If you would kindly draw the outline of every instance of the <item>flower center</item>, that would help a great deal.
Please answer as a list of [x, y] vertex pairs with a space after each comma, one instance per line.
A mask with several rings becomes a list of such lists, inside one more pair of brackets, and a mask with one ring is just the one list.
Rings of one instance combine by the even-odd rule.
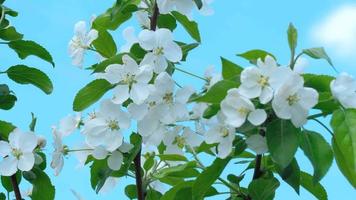
[[133, 75], [127, 74], [123, 80], [123, 84], [124, 83], [131, 86], [132, 84], [136, 83], [135, 76], [136, 75]]
[[89, 48], [85, 45], [83, 43], [80, 38], [74, 38], [76, 39], [72, 39], [73, 45], [76, 49], [83, 48], [81, 49], [86, 49]]
[[229, 130], [227, 128], [223, 127], [222, 127], [220, 131], [220, 136], [224, 138], [228, 136], [229, 134]]
[[20, 159], [20, 157], [24, 154], [18, 149], [14, 149], [16, 148], [12, 149], [12, 154], [16, 159]]
[[269, 85], [269, 77], [268, 77], [261, 75], [259, 81], [258, 79], [258, 84], [263, 87], [264, 87]]
[[184, 148], [184, 147], [186, 143], [186, 139], [182, 136], [176, 136], [173, 142], [173, 144], [175, 144], [180, 148]]
[[167, 93], [163, 96], [163, 100], [168, 104], [174, 103], [173, 102], [173, 93]]
[[161, 47], [157, 47], [159, 48], [154, 49], [153, 52], [156, 56], [163, 55], [164, 51], [163, 53], [164, 49]]
[[118, 122], [119, 121], [113, 120], [109, 120], [108, 122], [108, 126], [111, 130], [112, 131], [119, 130], [120, 128]]
[[292, 105], [296, 103], [300, 100], [297, 94], [292, 95], [288, 96], [287, 100], [289, 105], [291, 106]]
[[246, 115], [250, 113], [250, 110], [244, 107], [241, 107], [237, 109], [237, 112], [241, 114], [242, 115]]

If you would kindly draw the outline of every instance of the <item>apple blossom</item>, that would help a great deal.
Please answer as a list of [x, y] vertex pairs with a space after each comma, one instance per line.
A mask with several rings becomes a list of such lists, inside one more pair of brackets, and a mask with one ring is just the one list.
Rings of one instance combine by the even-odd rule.
[[309, 110], [317, 104], [318, 100], [318, 95], [317, 91], [311, 88], [304, 87], [304, 81], [302, 77], [298, 74], [294, 74], [289, 78], [291, 79], [283, 84], [276, 93], [272, 102], [272, 106], [274, 111], [279, 118], [284, 119], [291, 119], [292, 123], [297, 127], [300, 127], [306, 123]]
[[162, 28], [155, 31], [145, 29], [145, 30], [141, 31], [138, 37], [139, 43], [142, 48], [148, 51], [152, 51], [146, 54], [141, 64], [143, 65], [148, 64], [154, 66], [154, 72], [158, 73], [162, 72], [166, 69], [168, 65], [168, 61], [173, 62], [179, 62], [182, 58], [182, 50], [178, 44], [173, 41], [172, 32], [168, 29]]
[[9, 142], [0, 141], [0, 156], [4, 158], [2, 160], [0, 163], [0, 175], [5, 176], [10, 176], [16, 173], [18, 169], [22, 171], [30, 171], [33, 167], [35, 163], [35, 157], [33, 152], [37, 145], [37, 139], [36, 135], [32, 132], [23, 132], [17, 128], [9, 134]]
[[191, 0], [157, 0], [157, 3], [160, 13], [165, 14], [167, 14], [172, 11], [176, 11], [175, 10], [185, 15], [190, 16], [193, 8], [195, 6], [193, 1]]
[[86, 22], [82, 21], [80, 21], [75, 24], [75, 26], [74, 30], [75, 34], [69, 43], [69, 53], [72, 59], [72, 64], [76, 66], [81, 67], [82, 66], [85, 52], [90, 46], [93, 41], [98, 38], [98, 31], [94, 29], [93, 29], [88, 32], [87, 31]]
[[165, 154], [177, 154], [182, 155], [184, 154], [183, 150], [186, 146], [189, 148], [187, 149], [197, 147], [201, 144], [203, 140], [200, 136], [195, 133], [188, 127], [184, 128], [180, 126], [177, 126], [171, 131], [166, 134], [164, 140], [163, 138], [163, 142], [166, 146]]
[[122, 34], [124, 39], [126, 42], [127, 43], [122, 46], [121, 45], [120, 51], [123, 52], [129, 52], [133, 44], [138, 43], [138, 39], [135, 34], [135, 30], [133, 26], [132, 28], [131, 26], [124, 29]]
[[210, 89], [214, 84], [221, 80], [222, 80], [222, 76], [221, 73], [216, 73], [214, 67], [215, 66], [210, 66], [205, 70], [204, 74], [204, 78], [207, 79], [207, 82], [205, 86], [206, 89]]
[[73, 132], [79, 127], [81, 120], [81, 113], [77, 113], [74, 115], [69, 115], [60, 120], [58, 129], [60, 130], [57, 130], [63, 134], [63, 136], [67, 136]]
[[266, 112], [262, 109], [255, 109], [254, 105], [249, 99], [245, 97], [240, 94], [238, 89], [234, 88], [229, 90], [227, 95], [223, 101], [221, 103], [221, 110], [224, 115], [226, 118], [226, 123], [234, 127], [239, 127], [243, 125], [247, 118], [250, 123], [251, 123], [256, 126], [260, 125], [266, 120], [267, 116]]
[[201, 14], [205, 16], [212, 15], [214, 14], [214, 10], [210, 7], [210, 4], [212, 4], [214, 0], [202, 0], [202, 7], [199, 11]]
[[336, 79], [332, 81], [330, 85], [333, 96], [346, 108], [356, 108], [356, 80], [350, 75], [346, 73], [341, 73]]
[[255, 134], [250, 136], [246, 139], [246, 143], [248, 147], [249, 148], [257, 154], [263, 154], [268, 152], [267, 142], [265, 137], [260, 135], [261, 134]]
[[53, 143], [54, 151], [52, 155], [52, 160], [50, 166], [54, 169], [55, 173], [54, 171], [55, 176], [58, 176], [62, 169], [64, 165], [64, 157], [68, 152], [68, 148], [67, 146], [63, 144], [62, 140], [64, 135], [62, 131], [61, 133], [56, 127], [53, 127], [52, 129], [53, 141], [54, 139]]

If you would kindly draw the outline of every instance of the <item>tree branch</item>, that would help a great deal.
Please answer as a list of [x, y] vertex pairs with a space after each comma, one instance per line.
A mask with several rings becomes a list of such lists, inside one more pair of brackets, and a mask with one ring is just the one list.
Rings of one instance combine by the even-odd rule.
[[16, 174], [15, 174], [10, 177], [13, 188], [15, 194], [16, 200], [22, 200], [21, 194], [19, 189], [18, 184], [16, 177]]
[[145, 199], [145, 195], [144, 194], [142, 181], [141, 166], [141, 149], [137, 154], [135, 158], [134, 157], [135, 173], [136, 180], [137, 194], [138, 200], [143, 200]]
[[154, 31], [156, 30], [157, 22], [159, 14], [159, 11], [157, 3], [154, 4], [153, 13], [151, 17], [150, 29]]
[[[261, 166], [262, 159], [263, 155], [257, 155], [255, 161], [255, 166], [253, 176], [253, 180], [257, 179], [262, 175]], [[263, 136], [265, 136], [265, 131], [264, 129], [260, 129], [259, 134]]]

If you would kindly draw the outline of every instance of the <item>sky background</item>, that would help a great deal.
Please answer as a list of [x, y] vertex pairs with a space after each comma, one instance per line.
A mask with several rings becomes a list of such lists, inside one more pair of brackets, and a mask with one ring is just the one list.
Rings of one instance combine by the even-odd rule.
[[[220, 55], [244, 66], [249, 66], [246, 62], [235, 56], [234, 54], [257, 48], [266, 50], [274, 54], [280, 64], [287, 64], [289, 60], [289, 50], [286, 37], [286, 32], [289, 22], [293, 22], [299, 31], [298, 50], [319, 46], [324, 46], [339, 71], [345, 71], [356, 76], [356, 2], [339, 0], [300, 0], [296, 1], [274, 0], [265, 1], [253, 0], [216, 0], [212, 5], [216, 14], [206, 17], [195, 13], [194, 18], [199, 24], [202, 40], [202, 45], [190, 54], [187, 61], [180, 67], [198, 74], [203, 74], [206, 67], [213, 65], [220, 71]], [[98, 15], [110, 7], [115, 0], [9, 0], [4, 4], [20, 12], [20, 16], [12, 20], [16, 28], [25, 35], [25, 39], [33, 40], [45, 46], [53, 56], [57, 67], [53, 69], [49, 64], [33, 57], [21, 62], [14, 52], [0, 46], [1, 57], [0, 70], [6, 69], [10, 66], [21, 63], [36, 67], [48, 73], [54, 84], [54, 91], [52, 95], [48, 96], [31, 86], [11, 85], [19, 98], [15, 107], [10, 111], [0, 111], [1, 119], [12, 122], [22, 129], [27, 130], [31, 119], [30, 112], [34, 112], [38, 118], [37, 133], [44, 135], [48, 140], [46, 151], [49, 157], [52, 150], [51, 143], [51, 126], [56, 124], [61, 118], [72, 112], [72, 102], [76, 92], [93, 79], [89, 72], [73, 67], [67, 52], [68, 42], [73, 35], [73, 25], [80, 20], [89, 21], [92, 15]], [[64, 170], [59, 177], [54, 177], [52, 169], [46, 169], [56, 187], [56, 199], [75, 199], [69, 189], [74, 189], [87, 200], [126, 199], [123, 188], [133, 180], [121, 179], [114, 191], [108, 194], [97, 196], [90, 186], [89, 168], [75, 169], [77, 162], [74, 156], [66, 159]], [[355, 199], [356, 192], [341, 174], [334, 162], [327, 176], [321, 181], [328, 192], [330, 200], [339, 199], [348, 200]], [[302, 189], [299, 197], [287, 184], [282, 183], [276, 194], [276, 200], [294, 199], [303, 200], [315, 199], [308, 192]], [[335, 75], [335, 73], [325, 61], [316, 61], [305, 58], [307, 72]], [[121, 33], [123, 29], [128, 26], [138, 27], [135, 19], [129, 21], [113, 34], [119, 48], [123, 43]], [[175, 79], [181, 84], [191, 84], [200, 87], [202, 83], [198, 80], [177, 73]], [[302, 170], [312, 173], [312, 167], [301, 151], [296, 155]], [[179, 27], [175, 35], [175, 39], [186, 42], [193, 42], [187, 34]], [[315, 124], [309, 123], [307, 127], [317, 130], [330, 142], [330, 137], [327, 132]], [[243, 167], [231, 164], [224, 174], [241, 172]], [[78, 144], [80, 138], [78, 132], [65, 142], [71, 145]], [[85, 66], [92, 64], [97, 61], [97, 56], [88, 53]], [[1, 83], [11, 83], [6, 77], [0, 76]], [[21, 189], [26, 190], [28, 185], [22, 184]], [[210, 159], [203, 162], [209, 163]]]

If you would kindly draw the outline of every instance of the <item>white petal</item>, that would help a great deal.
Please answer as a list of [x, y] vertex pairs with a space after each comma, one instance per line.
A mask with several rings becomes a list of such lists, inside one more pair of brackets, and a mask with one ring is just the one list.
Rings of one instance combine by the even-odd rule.
[[307, 121], [308, 114], [308, 110], [306, 110], [297, 104], [291, 107], [291, 120], [295, 127], [298, 127], [296, 128], [303, 126]]
[[19, 148], [22, 152], [27, 153], [32, 152], [35, 148], [37, 146], [38, 142], [36, 135], [34, 133], [28, 132], [30, 133], [23, 133], [20, 138], [19, 144], [20, 146]]
[[98, 37], [98, 31], [94, 29], [90, 30], [88, 34], [86, 40], [87, 38], [86, 46], [89, 47], [93, 41], [97, 39]]
[[261, 93], [259, 99], [262, 104], [265, 104], [272, 100], [273, 96], [274, 93], [272, 88], [267, 86], [263, 88]]
[[141, 104], [148, 98], [149, 94], [148, 85], [143, 83], [138, 83], [133, 85], [130, 92], [130, 96], [132, 100], [135, 104]]
[[238, 89], [239, 93], [244, 96], [248, 98], [253, 98], [257, 97], [261, 95], [261, 86], [257, 85], [250, 87], [244, 86], [246, 85], [241, 85]]
[[20, 158], [18, 162], [18, 168], [22, 171], [29, 171], [33, 168], [35, 160], [34, 155], [33, 153], [25, 153], [27, 154], [23, 154]]
[[144, 30], [140, 32], [138, 37], [139, 39], [139, 43], [142, 48], [146, 50], [151, 50], [155, 48], [157, 43], [156, 41], [155, 32], [150, 30], [144, 29]]
[[203, 140], [199, 135], [195, 133], [189, 128], [185, 128], [183, 134], [183, 135], [186, 139], [187, 140], [186, 142], [192, 147], [197, 147], [201, 144]]
[[263, 154], [268, 152], [268, 150], [266, 138], [258, 134], [254, 134], [246, 139], [246, 144], [248, 145], [248, 149], [249, 148], [257, 154]]
[[168, 63], [165, 57], [161, 55], [159, 56], [155, 56], [154, 63], [154, 72], [157, 73], [161, 73], [161, 72], [165, 71], [168, 65]]
[[265, 122], [265, 121], [267, 118], [267, 112], [266, 114], [265, 110], [261, 109], [257, 109], [253, 111], [249, 114], [248, 119], [252, 124], [256, 126], [260, 125]]
[[157, 39], [157, 44], [158, 46], [156, 47], [161, 47], [166, 48], [166, 46], [170, 44], [173, 40], [173, 36], [171, 31], [168, 29], [164, 28], [160, 28], [155, 31], [156, 41]]
[[151, 80], [153, 75], [153, 71], [150, 65], [144, 65], [142, 66], [141, 66], [138, 72], [135, 77], [135, 80], [140, 83], [147, 83]]
[[164, 48], [164, 55], [167, 59], [168, 60], [172, 62], [179, 62], [182, 58], [182, 50], [179, 45], [174, 42], [169, 42]]
[[303, 88], [303, 89], [299, 91], [299, 94], [300, 98], [299, 102], [304, 109], [310, 109], [315, 106], [318, 102], [319, 95], [317, 91], [315, 89], [311, 88]]
[[3, 157], [4, 157], [10, 154], [11, 152], [11, 148], [9, 144], [10, 143], [8, 143], [4, 141], [0, 141], [0, 156]]
[[100, 189], [99, 194], [105, 194], [113, 190], [115, 186], [116, 186], [119, 179], [119, 178], [112, 177], [108, 177], [105, 182], [102, 188]]
[[86, 26], [86, 22], [84, 21], [80, 21], [76, 23], [74, 29], [75, 34], [78, 35], [83, 36], [85, 35], [87, 30]]
[[3, 176], [10, 176], [14, 175], [17, 171], [18, 160], [14, 157], [10, 156], [12, 157], [5, 157], [0, 163], [0, 175]]
[[127, 108], [129, 112], [134, 119], [139, 120], [139, 121], [143, 119], [143, 117], [147, 114], [148, 110], [148, 105], [146, 104], [136, 105], [138, 104], [132, 103], [130, 104], [129, 104], [128, 108]]
[[112, 101], [117, 104], [121, 104], [126, 101], [129, 97], [129, 86], [127, 85], [117, 85], [113, 90], [113, 95], [114, 93]]
[[121, 167], [123, 159], [123, 154], [118, 151], [114, 151], [110, 157], [108, 159], [108, 165], [110, 169], [115, 170], [119, 170]]
[[99, 146], [97, 147], [96, 147], [92, 153], [93, 157], [96, 159], [101, 160], [106, 158], [108, 154], [108, 152], [104, 147], [100, 146]]
[[218, 157], [223, 159], [227, 157], [232, 151], [232, 142], [231, 142], [227, 140], [223, 140], [218, 146]]

